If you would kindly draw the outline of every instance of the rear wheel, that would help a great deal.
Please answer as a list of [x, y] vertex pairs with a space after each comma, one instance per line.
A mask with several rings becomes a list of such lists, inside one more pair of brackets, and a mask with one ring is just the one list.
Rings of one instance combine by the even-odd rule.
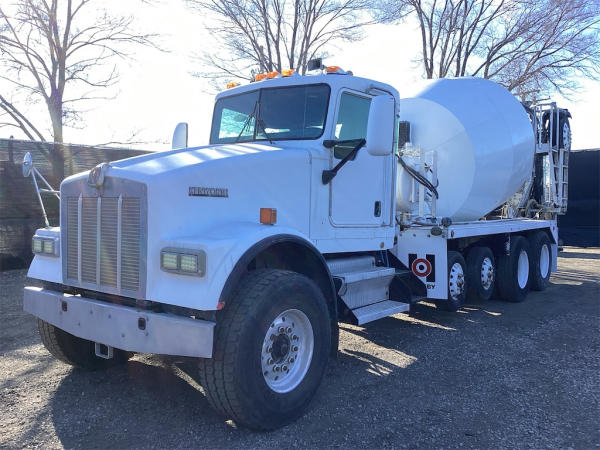
[[530, 273], [531, 289], [538, 291], [544, 291], [548, 285], [551, 271], [551, 243], [547, 233], [543, 231], [538, 231], [531, 236], [530, 240], [531, 256]]
[[498, 274], [497, 281], [498, 290], [501, 298], [507, 301], [514, 302], [520, 302], [524, 301], [529, 291], [530, 283], [529, 275], [530, 271], [530, 249], [529, 242], [523, 236], [511, 236], [510, 254], [502, 254], [498, 256], [497, 269]]
[[217, 315], [213, 359], [201, 359], [200, 366], [201, 383], [206, 391], [208, 400], [217, 411], [235, 420], [239, 425], [258, 430], [266, 430], [278, 428], [296, 419], [303, 413], [318, 389], [327, 365], [331, 339], [331, 326], [326, 301], [321, 291], [310, 279], [298, 273], [271, 269], [261, 269], [249, 273], [241, 282], [231, 302]]
[[43, 344], [52, 355], [63, 362], [85, 370], [97, 370], [106, 369], [113, 366], [124, 363], [133, 355], [129, 352], [117, 349], [113, 349], [113, 357], [110, 359], [99, 358], [95, 353], [95, 343], [91, 341], [79, 338], [56, 327], [38, 318], [38, 329]]
[[466, 284], [465, 280], [466, 268], [466, 264], [464, 258], [459, 252], [453, 251], [448, 251], [448, 297], [446, 300], [436, 299], [435, 301], [436, 307], [443, 310], [452, 312], [456, 311], [464, 304], [466, 297]]
[[491, 297], [494, 290], [495, 282], [495, 259], [491, 250], [487, 247], [473, 247], [469, 252], [466, 259], [467, 267], [467, 273], [466, 277], [467, 285], [467, 295], [470, 300], [487, 300]]

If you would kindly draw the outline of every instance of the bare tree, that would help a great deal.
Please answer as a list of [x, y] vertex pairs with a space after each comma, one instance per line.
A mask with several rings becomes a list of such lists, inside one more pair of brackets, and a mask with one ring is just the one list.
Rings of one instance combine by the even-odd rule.
[[208, 29], [217, 44], [208, 52], [203, 53], [200, 58], [203, 64], [211, 69], [198, 74], [213, 79], [227, 78], [232, 79], [249, 79], [253, 70], [262, 72], [279, 71], [289, 68], [305, 71], [307, 62], [315, 56], [324, 56], [333, 43], [344, 41], [351, 42], [361, 38], [362, 27], [374, 22], [365, 14], [372, 4], [370, 0], [186, 0], [191, 8], [203, 13], [209, 13], [209, 17], [216, 22]]
[[[117, 61], [128, 58], [135, 45], [153, 45], [153, 35], [136, 33], [132, 29], [133, 17], [116, 17], [103, 10], [96, 12], [92, 9], [95, 0], [17, 0], [10, 12], [0, 6], [0, 66], [5, 67], [0, 76], [5, 85], [12, 86], [12, 96], [0, 94], [0, 126], [19, 128], [29, 139], [62, 143], [64, 126], [76, 126], [87, 102], [107, 98], [103, 92], [118, 81]], [[26, 111], [42, 101], [49, 114], [52, 135], [46, 135], [42, 127], [33, 123]], [[55, 171], [62, 172], [65, 158], [61, 145], [53, 156]]]
[[522, 94], [539, 90], [555, 89], [562, 92], [575, 89], [578, 84], [572, 80], [574, 74], [597, 78], [600, 74], [600, 2], [596, 0], [402, 0], [394, 3], [391, 17], [395, 19], [411, 15], [416, 18], [421, 32], [423, 69], [427, 78], [454, 76], [479, 76], [497, 81], [512, 91]]

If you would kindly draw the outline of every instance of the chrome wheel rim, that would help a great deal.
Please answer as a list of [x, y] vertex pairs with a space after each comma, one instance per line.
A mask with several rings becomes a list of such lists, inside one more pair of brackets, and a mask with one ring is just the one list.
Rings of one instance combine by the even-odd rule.
[[312, 358], [314, 346], [314, 336], [312, 327], [308, 318], [302, 311], [295, 309], [288, 309], [279, 314], [271, 323], [266, 333], [261, 350], [261, 366], [264, 379], [269, 388], [278, 393], [286, 393], [292, 391], [301, 383], [309, 369]]
[[528, 281], [529, 271], [529, 261], [527, 253], [525, 250], [522, 250], [519, 255], [518, 259], [517, 268], [517, 276], [519, 287], [523, 290], [526, 286]]
[[550, 261], [550, 254], [549, 249], [547, 244], [544, 244], [540, 250], [540, 259], [539, 263], [540, 275], [544, 280], [547, 276], [549, 271]]
[[450, 296], [453, 300], [457, 300], [464, 291], [464, 273], [462, 265], [459, 263], [454, 263], [450, 269], [449, 278], [449, 290]]
[[493, 284], [494, 278], [494, 269], [492, 260], [489, 257], [485, 257], [482, 263], [481, 270], [481, 284], [485, 290], [489, 290]]

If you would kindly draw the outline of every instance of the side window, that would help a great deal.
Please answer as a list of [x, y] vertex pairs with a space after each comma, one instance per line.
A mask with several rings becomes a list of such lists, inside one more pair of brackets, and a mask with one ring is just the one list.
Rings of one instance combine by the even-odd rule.
[[[365, 138], [366, 136], [370, 104], [370, 99], [352, 94], [348, 93], [343, 93], [341, 97], [337, 121], [335, 128], [335, 139], [339, 140], [360, 139]], [[355, 144], [342, 144], [334, 147], [334, 157], [337, 159], [342, 159], [354, 148]]]

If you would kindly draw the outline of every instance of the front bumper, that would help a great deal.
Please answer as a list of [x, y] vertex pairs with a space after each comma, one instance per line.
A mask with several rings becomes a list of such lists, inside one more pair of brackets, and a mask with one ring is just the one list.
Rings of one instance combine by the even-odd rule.
[[75, 296], [36, 287], [24, 287], [24, 310], [29, 313], [75, 336], [109, 346], [128, 351], [136, 352], [208, 358], [212, 357], [214, 322], [199, 320], [167, 314], [142, 311], [135, 308], [107, 303], [79, 296]]

